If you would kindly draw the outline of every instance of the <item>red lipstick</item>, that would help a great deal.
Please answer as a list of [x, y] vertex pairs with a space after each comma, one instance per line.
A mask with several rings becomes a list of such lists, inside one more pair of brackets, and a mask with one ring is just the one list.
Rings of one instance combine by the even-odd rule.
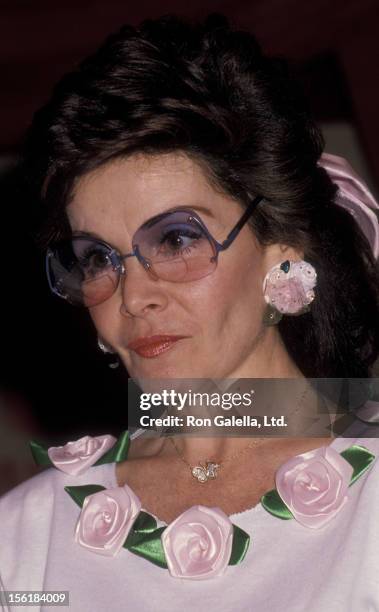
[[151, 358], [156, 357], [162, 353], [171, 349], [178, 340], [189, 337], [188, 336], [178, 335], [155, 335], [153, 336], [137, 338], [128, 344], [127, 347], [135, 352], [139, 355], [146, 358]]

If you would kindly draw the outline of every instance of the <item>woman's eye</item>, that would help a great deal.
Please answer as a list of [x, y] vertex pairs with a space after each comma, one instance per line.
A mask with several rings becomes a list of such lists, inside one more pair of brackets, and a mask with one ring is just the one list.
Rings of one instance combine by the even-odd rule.
[[88, 252], [84, 252], [79, 258], [79, 261], [83, 269], [88, 273], [96, 273], [100, 271], [109, 266], [110, 261], [108, 254], [103, 251], [99, 250], [89, 250]]
[[177, 229], [179, 230], [172, 230], [163, 235], [160, 241], [160, 252], [172, 252], [176, 253], [194, 246], [195, 242], [198, 241], [201, 236], [197, 233], [192, 231], [191, 229], [187, 230]]
[[181, 231], [173, 231], [168, 234], [165, 238], [164, 243], [175, 249], [186, 245], [187, 243], [191, 241], [191, 238], [186, 237], [188, 236], [184, 236], [179, 232]]

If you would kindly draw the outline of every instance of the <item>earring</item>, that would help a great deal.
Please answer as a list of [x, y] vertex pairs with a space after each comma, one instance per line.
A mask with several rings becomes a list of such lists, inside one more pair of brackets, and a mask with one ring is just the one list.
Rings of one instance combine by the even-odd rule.
[[281, 317], [275, 316], [274, 311], [277, 311], [278, 315], [300, 315], [309, 311], [311, 302], [315, 299], [314, 289], [317, 282], [317, 274], [314, 267], [310, 263], [303, 260], [297, 261], [286, 260], [270, 269], [263, 282], [263, 294], [265, 300], [268, 305], [268, 314], [266, 313], [264, 320], [269, 325], [275, 324], [279, 321]]
[[268, 303], [267, 306], [263, 316], [263, 324], [266, 326], [270, 326], [277, 325], [280, 321], [282, 318], [282, 313], [277, 310], [272, 306]]
[[[101, 351], [105, 354], [115, 355], [116, 353], [108, 348], [102, 340], [98, 336], [98, 345]], [[117, 357], [115, 361], [108, 363], [108, 366], [113, 369], [119, 367], [119, 361]]]

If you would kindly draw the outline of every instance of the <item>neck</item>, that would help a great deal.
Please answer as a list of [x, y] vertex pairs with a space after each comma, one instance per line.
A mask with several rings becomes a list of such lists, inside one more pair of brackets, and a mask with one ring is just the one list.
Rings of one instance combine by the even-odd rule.
[[[207, 460], [218, 462], [227, 461], [252, 444], [247, 452], [249, 459], [267, 457], [267, 453], [279, 453], [290, 456], [296, 454], [303, 448], [314, 448], [323, 444], [327, 439], [330, 443], [330, 436], [306, 438], [302, 437], [292, 437], [289, 428], [286, 432], [287, 437], [261, 436], [255, 438], [251, 436], [251, 430], [234, 428], [231, 436], [218, 428], [217, 435], [212, 435], [212, 429], [207, 431], [201, 427], [201, 436], [195, 435], [193, 427], [186, 431], [185, 427], [180, 427], [180, 435], [173, 435], [176, 449], [167, 437], [162, 437], [159, 446], [158, 455], [179, 458], [179, 453], [191, 466]], [[276, 327], [262, 329], [254, 344], [254, 349], [246, 360], [221, 380], [216, 379], [219, 393], [224, 393], [237, 378], [243, 386], [243, 379], [249, 379], [248, 387], [252, 386], [251, 379], [295, 379], [303, 389], [309, 386], [301, 372], [289, 355]], [[297, 406], [300, 398], [299, 386], [291, 387], [294, 393], [284, 399], [280, 392], [280, 384], [277, 388], [269, 382], [269, 388], [275, 389], [271, 394], [271, 414], [277, 414], [280, 406], [279, 414], [285, 414], [284, 405], [286, 401], [289, 409]], [[194, 407], [182, 409], [182, 414], [186, 412], [194, 416], [204, 418], [215, 415], [214, 409], [202, 406]], [[317, 395], [307, 396], [307, 416], [317, 411]], [[229, 410], [226, 416], [233, 414], [233, 410]], [[217, 415], [224, 411], [217, 409]], [[256, 412], [251, 407], [249, 413]], [[266, 413], [261, 411], [260, 416]], [[304, 415], [304, 407], [301, 414]]]
[[263, 326], [262, 327], [256, 338], [245, 359], [229, 372], [228, 376], [223, 378], [304, 378], [303, 374], [290, 356], [285, 346], [281, 336], [276, 326], [267, 327]]

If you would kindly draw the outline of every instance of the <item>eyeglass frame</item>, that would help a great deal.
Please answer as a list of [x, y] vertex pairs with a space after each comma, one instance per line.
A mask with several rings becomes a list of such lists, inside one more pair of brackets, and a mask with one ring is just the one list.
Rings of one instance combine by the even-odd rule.
[[[234, 241], [258, 205], [265, 197], [258, 195], [252, 201], [222, 243], [218, 242], [211, 234], [199, 215], [191, 209], [174, 209], [169, 211], [165, 214], [175, 213], [179, 210], [185, 212], [186, 210], [193, 215], [193, 220], [197, 222], [201, 227], [215, 251], [214, 259], [217, 265], [219, 253], [228, 249]], [[84, 234], [72, 238], [90, 238], [106, 247], [110, 248], [111, 252], [116, 258], [116, 266], [112, 269], [118, 273], [118, 280], [113, 293], [109, 297], [114, 294], [118, 287], [121, 275], [126, 275], [126, 270], [123, 261], [124, 259], [135, 256], [146, 271], [154, 275], [158, 281], [159, 277], [154, 272], [151, 265], [140, 253], [137, 244], [130, 253], [120, 254], [118, 250], [107, 242], [92, 236]], [[50, 290], [60, 298], [70, 301], [67, 295], [60, 294], [50, 281], [49, 266], [49, 260], [54, 255], [50, 247], [46, 251], [45, 266], [46, 274]], [[146, 224], [165, 213], [161, 213], [144, 222], [136, 231], [134, 235]], [[106, 298], [105, 301], [110, 298]]]

